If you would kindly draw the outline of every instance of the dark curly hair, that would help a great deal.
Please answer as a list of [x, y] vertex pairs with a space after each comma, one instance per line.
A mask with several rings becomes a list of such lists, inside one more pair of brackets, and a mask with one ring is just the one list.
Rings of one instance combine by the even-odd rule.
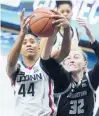
[[56, 0], [56, 5], [57, 9], [61, 4], [67, 4], [71, 6], [72, 9], [73, 5], [71, 1], [67, 0]]

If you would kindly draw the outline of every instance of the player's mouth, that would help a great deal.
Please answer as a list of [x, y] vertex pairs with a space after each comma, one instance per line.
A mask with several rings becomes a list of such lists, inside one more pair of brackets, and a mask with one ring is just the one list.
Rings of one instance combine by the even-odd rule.
[[30, 48], [26, 49], [27, 52], [34, 52], [34, 49]]
[[74, 66], [72, 67], [77, 67], [73, 64], [69, 64], [69, 67]]

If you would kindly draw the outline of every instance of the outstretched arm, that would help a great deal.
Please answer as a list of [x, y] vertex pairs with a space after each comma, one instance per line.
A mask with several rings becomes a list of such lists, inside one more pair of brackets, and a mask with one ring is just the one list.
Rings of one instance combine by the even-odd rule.
[[51, 16], [55, 19], [58, 19], [54, 21], [53, 22], [54, 25], [58, 23], [61, 23], [56, 26], [62, 26], [64, 28], [64, 32], [62, 44], [61, 49], [56, 51], [53, 53], [52, 52], [52, 57], [58, 61], [59, 62], [63, 61], [65, 57], [67, 57], [70, 51], [71, 43], [71, 39], [72, 35], [70, 26], [69, 22], [64, 15], [60, 14], [55, 11], [52, 12], [56, 12], [54, 13], [59, 15], [55, 15]]
[[51, 57], [55, 59], [59, 62], [63, 61], [65, 57], [66, 58], [67, 57], [70, 51], [71, 43], [70, 31], [70, 27], [64, 29], [64, 34], [62, 44], [61, 49], [59, 49], [51, 53]]
[[88, 36], [91, 43], [90, 42], [91, 47], [94, 51], [95, 52], [97, 57], [98, 57], [98, 61], [94, 67], [90, 72], [89, 70], [89, 80], [94, 90], [96, 90], [99, 85], [99, 42], [96, 41], [91, 32], [89, 28], [91, 26], [87, 25], [89, 24], [87, 23], [83, 20], [81, 19], [77, 19], [77, 21], [80, 25], [84, 27], [86, 31], [86, 33]]
[[18, 38], [14, 44], [8, 55], [7, 61], [7, 65], [6, 70], [9, 77], [13, 77], [11, 76], [17, 71], [18, 65], [17, 64], [18, 58], [20, 54], [21, 47], [26, 33], [26, 26], [29, 21], [28, 18], [25, 22], [24, 15], [25, 9], [23, 9], [20, 17], [21, 28]]
[[48, 60], [51, 54], [52, 48], [54, 41], [56, 35], [58, 31], [58, 28], [56, 28], [53, 33], [50, 37], [46, 38], [47, 39], [43, 49], [41, 53], [41, 58], [44, 60]]
[[[69, 86], [70, 82], [70, 76], [69, 74], [59, 63], [60, 60], [57, 60], [50, 57], [51, 55], [52, 48], [56, 34], [57, 34], [58, 29], [62, 24], [60, 21], [59, 22], [58, 21], [56, 25], [55, 23], [56, 30], [55, 28], [53, 35], [45, 39], [47, 39], [47, 40], [44, 47], [42, 52], [41, 54], [41, 58], [40, 63], [43, 70], [48, 74], [50, 78], [54, 80], [55, 87], [59, 89], [56, 89], [56, 92], [61, 92], [63, 91]], [[68, 26], [65, 28], [69, 28]], [[65, 49], [65, 46], [64, 47]]]

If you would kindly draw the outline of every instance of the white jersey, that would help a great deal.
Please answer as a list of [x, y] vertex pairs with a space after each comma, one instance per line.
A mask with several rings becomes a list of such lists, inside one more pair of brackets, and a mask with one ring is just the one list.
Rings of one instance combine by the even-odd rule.
[[[56, 50], [61, 48], [63, 38], [62, 33], [61, 35], [59, 31], [57, 34], [55, 43], [52, 49], [53, 51], [57, 51]], [[72, 43], [71, 48], [73, 44], [74, 46], [76, 44], [78, 47], [79, 40], [77, 28], [76, 28], [72, 26], [73, 27], [71, 27], [73, 32]], [[74, 44], [74, 42], [75, 42], [75, 43]]]
[[56, 107], [54, 103], [53, 92], [53, 81], [49, 79], [49, 78], [46, 73], [42, 70], [40, 65], [40, 61], [38, 60], [34, 66], [30, 69], [26, 68], [21, 62], [20, 67], [20, 69], [15, 81], [15, 83], [13, 85], [15, 96], [15, 114], [18, 114], [15, 116], [56, 116]]

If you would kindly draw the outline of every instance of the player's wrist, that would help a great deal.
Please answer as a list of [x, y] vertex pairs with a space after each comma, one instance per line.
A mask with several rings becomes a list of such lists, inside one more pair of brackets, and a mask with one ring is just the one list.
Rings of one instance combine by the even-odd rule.
[[21, 36], [25, 36], [26, 33], [22, 30], [19, 32], [20, 37]]
[[25, 35], [26, 34], [20, 31], [19, 36], [20, 38], [24, 39]]
[[71, 28], [69, 25], [63, 29], [65, 30], [63, 31], [66, 31], [70, 32]]
[[67, 25], [64, 25], [64, 29], [70, 29], [71, 28], [69, 24], [65, 24]]

